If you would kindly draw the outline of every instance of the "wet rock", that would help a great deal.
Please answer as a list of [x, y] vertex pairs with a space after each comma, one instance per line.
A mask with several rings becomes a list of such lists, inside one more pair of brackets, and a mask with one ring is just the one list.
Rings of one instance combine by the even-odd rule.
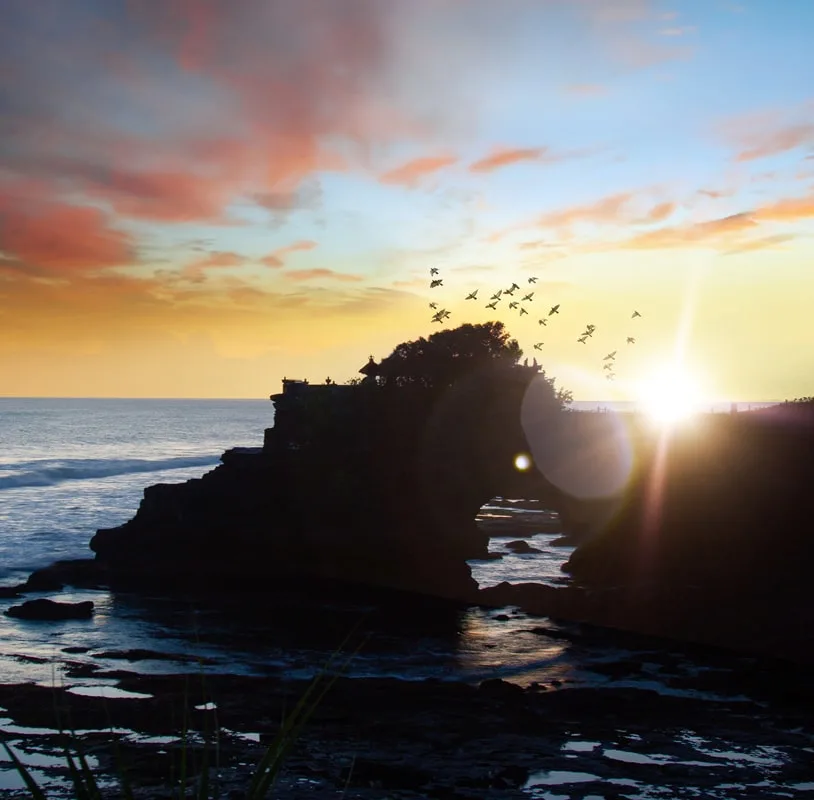
[[24, 602], [23, 604], [9, 608], [5, 613], [7, 616], [19, 619], [42, 621], [58, 621], [76, 619], [88, 619], [93, 615], [94, 605], [90, 600], [78, 603], [68, 603], [58, 602], [43, 598]]
[[528, 542], [524, 540], [517, 540], [506, 543], [505, 547], [517, 554], [523, 554], [542, 553], [543, 551], [528, 544]]
[[60, 591], [66, 585], [85, 588], [98, 588], [104, 584], [105, 571], [101, 563], [93, 559], [76, 559], [60, 561], [32, 573], [24, 584], [19, 587], [20, 591], [28, 592], [51, 591]]

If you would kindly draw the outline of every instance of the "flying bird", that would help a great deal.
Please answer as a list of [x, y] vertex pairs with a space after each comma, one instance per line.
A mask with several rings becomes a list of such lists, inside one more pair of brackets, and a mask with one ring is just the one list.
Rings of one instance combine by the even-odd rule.
[[431, 281], [430, 288], [434, 288], [442, 285], [442, 279], [436, 279]]
[[496, 309], [497, 303], [498, 302], [493, 302], [486, 305], [486, 308], [495, 309]]
[[513, 282], [510, 288], [513, 290], [518, 290], [521, 288], [517, 284]]
[[534, 344], [534, 349], [539, 350], [541, 350], [544, 343], [543, 342], [539, 342]]
[[433, 276], [437, 275], [439, 271], [438, 270], [437, 268], [431, 268], [430, 270], [431, 276]]
[[468, 300], [473, 299], [473, 300], [478, 298], [477, 297], [478, 290], [476, 289], [468, 295], [467, 295], [466, 299]]
[[529, 277], [528, 279], [528, 283], [531, 284], [533, 284], [537, 282], [538, 278], [536, 277]]
[[612, 352], [606, 355], [603, 360], [606, 361], [615, 359], [617, 352], [618, 351], [612, 351]]
[[613, 368], [613, 364], [611, 363], [607, 363], [603, 366], [603, 370], [612, 370]]
[[576, 340], [580, 343], [581, 343], [585, 344], [587, 341], [587, 335], [583, 335]]
[[558, 305], [553, 306], [549, 312], [548, 316], [550, 316], [555, 313], [559, 313], [560, 304], [556, 304]]
[[442, 322], [443, 316], [443, 311], [438, 311], [437, 313], [433, 315], [432, 320], [432, 322]]
[[502, 290], [498, 290], [495, 294], [491, 296], [490, 300], [499, 300], [501, 296], [502, 292]]
[[521, 307], [520, 306], [519, 312], [522, 317], [523, 314], [527, 314], [529, 313], [525, 308]]
[[538, 324], [543, 326], [547, 325], [547, 319], [542, 318], [544, 319], [538, 319]]
[[611, 373], [609, 373], [606, 375], [606, 379], [610, 381], [613, 381], [615, 378], [615, 374]]
[[631, 319], [633, 319], [637, 317], [641, 317], [642, 316], [638, 311], [634, 310], [633, 315], [632, 313]]
[[432, 309], [437, 309], [437, 303], [435, 302], [430, 302], [428, 306]]
[[513, 287], [508, 288], [510, 289], [503, 290], [503, 293], [512, 296], [515, 290]]
[[627, 340], [626, 340], [628, 344], [634, 344], [636, 340], [635, 339], [634, 337], [627, 337]]
[[533, 297], [534, 293], [535, 292], [530, 292], [521, 299], [524, 301], [531, 301]]
[[587, 324], [586, 326], [586, 330], [590, 332], [591, 334], [595, 331], [596, 327], [595, 325], [591, 324]]
[[448, 318], [451, 316], [451, 312], [450, 312], [446, 310], [441, 311], [443, 318]]
[[513, 301], [509, 303], [509, 308], [512, 309], [516, 308], [519, 305], [518, 301]]

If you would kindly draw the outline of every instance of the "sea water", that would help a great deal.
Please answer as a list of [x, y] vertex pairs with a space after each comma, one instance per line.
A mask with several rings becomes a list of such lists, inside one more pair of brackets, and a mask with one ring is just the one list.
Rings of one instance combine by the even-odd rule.
[[273, 407], [269, 400], [170, 400], [26, 399], [0, 398], [0, 585], [14, 583], [36, 568], [63, 558], [93, 557], [87, 543], [98, 528], [121, 525], [135, 514], [145, 486], [157, 483], [180, 482], [202, 475], [218, 465], [220, 453], [233, 446], [262, 446], [264, 428], [273, 426]]

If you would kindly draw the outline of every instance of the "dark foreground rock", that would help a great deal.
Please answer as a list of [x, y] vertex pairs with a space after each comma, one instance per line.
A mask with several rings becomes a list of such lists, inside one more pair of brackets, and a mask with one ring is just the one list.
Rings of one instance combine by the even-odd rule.
[[7, 616], [23, 620], [56, 621], [79, 619], [88, 619], [92, 617], [94, 610], [94, 604], [90, 601], [75, 603], [58, 602], [42, 598], [34, 600], [27, 601], [20, 605], [12, 606], [5, 612]]
[[[525, 689], [496, 679], [477, 686], [441, 681], [406, 682], [390, 679], [338, 679], [323, 697], [293, 745], [274, 796], [278, 798], [438, 798], [525, 798], [533, 785], [573, 798], [599, 796], [610, 799], [637, 796], [771, 799], [789, 796], [790, 788], [813, 778], [809, 754], [804, 750], [812, 744], [811, 691], [802, 683], [794, 693], [788, 674], [764, 676], [762, 686], [782, 681], [786, 695], [760, 695], [760, 703], [664, 696], [652, 691], [628, 688], [551, 690], [551, 686]], [[182, 758], [192, 779], [200, 775], [207, 750], [211, 759], [214, 747], [213, 726], [217, 723], [221, 797], [246, 790], [254, 767], [280, 728], [280, 721], [307, 688], [307, 682], [200, 675], [142, 676], [124, 674], [118, 686], [140, 695], [125, 699], [82, 696], [34, 685], [0, 686], [0, 702], [17, 724], [45, 728], [54, 725], [54, 713], [69, 714], [74, 726], [84, 731], [82, 745], [87, 756], [98, 761], [100, 775], [117, 773], [124, 765], [140, 799], [174, 796]], [[181, 728], [188, 719], [191, 731], [185, 745]], [[38, 746], [18, 739], [15, 748]], [[119, 731], [114, 748], [110, 727]], [[141, 736], [122, 735], [128, 729]]]

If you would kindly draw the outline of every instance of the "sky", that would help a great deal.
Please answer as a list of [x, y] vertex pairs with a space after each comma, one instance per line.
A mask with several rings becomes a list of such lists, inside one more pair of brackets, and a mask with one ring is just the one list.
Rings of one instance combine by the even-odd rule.
[[[527, 353], [579, 399], [626, 399], [638, 380], [678, 359], [715, 399], [769, 401], [814, 394], [814, 336], [808, 335], [814, 287], [814, 48], [814, 3], [805, 0], [171, 0], [4, 0], [0, 8], [0, 396], [205, 397], [266, 398], [287, 378], [348, 380], [368, 359], [445, 326], [502, 319]], [[494, 310], [485, 307], [493, 293], [516, 283], [534, 296], [513, 309], [504, 296]], [[616, 349], [616, 382], [603, 381], [603, 356]], [[430, 301], [451, 312], [444, 324], [431, 323]], [[589, 322], [597, 331], [585, 344], [576, 339]], [[430, 268], [437, 268], [443, 285], [429, 289]]]

